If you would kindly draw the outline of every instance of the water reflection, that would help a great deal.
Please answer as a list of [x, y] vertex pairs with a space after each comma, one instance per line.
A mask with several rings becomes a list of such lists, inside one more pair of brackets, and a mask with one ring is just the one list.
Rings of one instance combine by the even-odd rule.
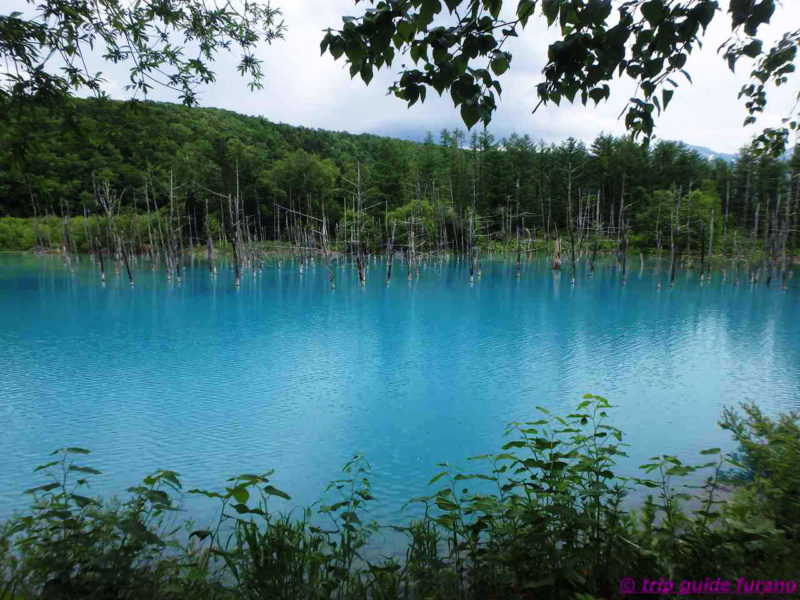
[[[93, 462], [106, 473], [94, 483], [97, 494], [120, 491], [157, 467], [178, 470], [188, 487], [219, 487], [228, 475], [277, 468], [275, 484], [293, 494], [292, 506], [312, 502], [354, 452], [363, 452], [373, 465], [378, 502], [372, 517], [399, 520], [401, 505], [424, 490], [438, 463], [498, 449], [506, 422], [533, 418], [536, 405], [567, 412], [586, 391], [607, 396], [616, 406], [615, 423], [627, 432], [631, 457], [621, 467], [629, 473], [651, 455], [668, 452], [692, 460], [699, 449], [728, 443], [716, 424], [723, 406], [754, 399], [770, 412], [799, 407], [800, 323], [797, 278], [791, 279], [790, 292], [723, 281], [719, 274], [701, 285], [696, 275], [678, 272], [675, 288], [656, 289], [652, 266], [632, 264], [625, 287], [614, 265], [598, 265], [592, 278], [583, 264], [573, 286], [568, 272], [554, 273], [544, 261], [525, 261], [520, 281], [513, 262], [483, 260], [481, 277], [470, 287], [468, 262], [456, 260], [422, 266], [419, 280], [406, 281], [406, 266], [395, 260], [392, 283], [385, 286], [385, 264], [370, 260], [365, 290], [350, 265], [335, 269], [337, 291], [330, 291], [327, 269], [319, 262], [300, 275], [297, 262], [268, 263], [255, 279], [248, 273], [237, 291], [229, 268], [212, 278], [202, 261], [187, 266], [181, 285], [140, 264], [134, 289], [108, 266], [106, 286], [86, 257], [70, 273], [56, 257], [0, 257], [0, 413], [3, 424], [0, 469], [0, 517], [26, 505], [20, 491], [38, 481], [30, 471], [55, 447], [78, 444], [93, 449]], [[200, 522], [211, 515], [204, 505], [190, 505]]]

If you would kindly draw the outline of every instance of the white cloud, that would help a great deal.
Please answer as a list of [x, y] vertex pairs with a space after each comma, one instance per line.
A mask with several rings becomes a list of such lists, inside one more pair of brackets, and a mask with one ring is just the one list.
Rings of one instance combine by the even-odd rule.
[[[358, 78], [351, 80], [343, 61], [335, 61], [328, 55], [320, 56], [319, 44], [325, 28], [339, 26], [343, 14], [358, 14], [364, 4], [354, 7], [352, 0], [279, 0], [287, 27], [286, 38], [257, 51], [264, 64], [265, 90], [250, 92], [235, 70], [237, 56], [220, 56], [215, 66], [218, 82], [201, 90], [200, 105], [213, 106], [253, 115], [261, 115], [273, 121], [318, 128], [399, 135], [421, 139], [427, 129], [436, 133], [443, 128], [464, 127], [448, 96], [440, 99], [433, 93], [424, 104], [407, 109], [404, 102], [385, 93], [395, 77], [394, 70], [378, 72], [369, 87]], [[741, 128], [745, 116], [744, 105], [736, 96], [750, 69], [742, 63], [734, 76], [716, 50], [730, 33], [729, 17], [724, 11], [716, 16], [705, 38], [704, 48], [690, 57], [687, 66], [695, 83], [681, 82], [667, 111], [658, 118], [656, 135], [668, 139], [677, 139], [723, 152], [734, 152], [755, 134], [761, 124], [775, 124], [790, 110], [797, 88], [778, 89], [770, 98], [770, 110], [755, 127]], [[546, 54], [547, 43], [556, 36], [538, 20], [508, 45], [514, 56], [512, 66], [502, 80], [504, 91], [490, 130], [499, 138], [514, 131], [547, 141], [559, 141], [571, 135], [589, 141], [600, 132], [624, 133], [624, 123], [618, 118], [634, 88], [626, 81], [613, 82], [611, 100], [595, 108], [565, 104], [540, 108], [535, 114], [530, 113], [537, 101], [535, 89]], [[762, 36], [768, 43], [793, 24], [800, 24], [800, 2], [780, 7]], [[102, 65], [114, 95], [118, 98], [126, 75], [124, 69]], [[175, 100], [175, 96], [163, 90], [155, 90], [152, 99]], [[20, 0], [12, 0], [11, 4], [25, 4]]]

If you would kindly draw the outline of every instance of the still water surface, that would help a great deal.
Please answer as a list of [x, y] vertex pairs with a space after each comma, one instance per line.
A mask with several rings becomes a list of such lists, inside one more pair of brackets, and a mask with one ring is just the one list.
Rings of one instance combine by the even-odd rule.
[[[581, 271], [573, 287], [566, 272], [555, 276], [545, 263], [527, 262], [519, 281], [512, 263], [484, 260], [482, 278], [470, 286], [467, 263], [455, 261], [422, 269], [419, 281], [406, 282], [405, 269], [395, 262], [395, 279], [385, 287], [382, 263], [371, 263], [365, 290], [350, 267], [337, 269], [337, 290], [331, 293], [322, 265], [300, 274], [297, 263], [267, 266], [258, 279], [246, 277], [237, 291], [228, 269], [212, 280], [202, 262], [187, 268], [182, 284], [166, 282], [165, 272], [139, 269], [134, 289], [112, 272], [103, 288], [90, 261], [84, 257], [71, 274], [57, 257], [0, 256], [0, 519], [28, 504], [21, 491], [43, 480], [31, 470], [59, 446], [77, 445], [92, 449], [88, 463], [104, 471], [91, 488], [98, 494], [119, 493], [159, 467], [179, 471], [186, 487], [219, 489], [227, 476], [276, 468], [274, 484], [293, 495], [292, 507], [312, 503], [353, 453], [362, 452], [372, 464], [375, 505], [370, 516], [385, 521], [401, 522], [403, 503], [423, 492], [438, 463], [499, 449], [507, 421], [535, 418], [536, 404], [564, 414], [587, 392], [604, 395], [616, 405], [614, 422], [626, 432], [631, 456], [619, 469], [630, 473], [649, 456], [668, 452], [693, 461], [701, 448], [731, 445], [716, 424], [723, 406], [754, 399], [770, 413], [800, 407], [800, 277], [792, 278], [788, 294], [775, 287], [733, 286], [718, 275], [702, 286], [694, 274], [678, 273], [675, 288], [657, 291], [651, 269], [632, 269], [625, 287], [613, 265], [601, 267], [592, 279]], [[211, 520], [216, 510], [195, 500], [186, 504], [199, 523]]]

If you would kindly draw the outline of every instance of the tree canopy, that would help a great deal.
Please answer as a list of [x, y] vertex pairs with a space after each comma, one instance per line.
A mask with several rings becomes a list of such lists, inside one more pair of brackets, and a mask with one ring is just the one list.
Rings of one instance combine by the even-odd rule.
[[[448, 90], [467, 127], [490, 122], [502, 89], [500, 79], [511, 66], [512, 54], [505, 44], [538, 16], [559, 29], [560, 37], [548, 46], [542, 81], [536, 86], [537, 106], [549, 103], [559, 104], [562, 100], [600, 103], [610, 97], [609, 82], [618, 77], [634, 81], [638, 92], [629, 100], [625, 113], [625, 128], [648, 139], [653, 135], [654, 115], [667, 108], [680, 79], [692, 80], [685, 67], [688, 56], [700, 46], [708, 26], [721, 10], [716, 0], [626, 0], [614, 10], [611, 0], [374, 0], [355, 4], [369, 5], [359, 17], [344, 16], [342, 29], [329, 29], [321, 42], [321, 51], [348, 61], [352, 78], [359, 74], [368, 85], [376, 69], [392, 67], [398, 53], [409, 56], [412, 66], [403, 65], [390, 91], [411, 105], [424, 100], [430, 87], [441, 95]], [[745, 124], [754, 123], [767, 104], [767, 84], [784, 85], [794, 72], [800, 29], [789, 31], [773, 46], [766, 49], [758, 36], [760, 26], [769, 22], [775, 10], [776, 0], [731, 0], [728, 9], [732, 36], [718, 49], [732, 71], [741, 57], [755, 59], [749, 81], [743, 86], [739, 96], [745, 98], [748, 115]], [[791, 130], [797, 130], [797, 116], [792, 114], [775, 127], [767, 127], [757, 139], [757, 146], [777, 154], [784, 150]]]
[[144, 95], [155, 86], [164, 86], [177, 91], [185, 104], [195, 104], [197, 87], [216, 80], [210, 66], [218, 52], [226, 51], [239, 54], [238, 72], [248, 78], [251, 89], [261, 88], [262, 70], [254, 51], [259, 43], [272, 41], [281, 37], [284, 29], [279, 10], [272, 8], [269, 3], [191, 0], [139, 0], [133, 3], [116, 0], [26, 0], [33, 8], [30, 14], [15, 12], [0, 15], [0, 61], [5, 67], [0, 73], [0, 100], [18, 100], [31, 97], [51, 104], [61, 103], [71, 92], [84, 88], [99, 96], [105, 95], [103, 73], [90, 70], [90, 52], [100, 52], [107, 63], [129, 65], [129, 82], [125, 88]]
[[[735, 162], [713, 161], [678, 143], [658, 141], [646, 148], [629, 137], [599, 136], [588, 146], [574, 139], [551, 145], [520, 134], [497, 139], [488, 131], [445, 130], [427, 135], [424, 143], [295, 127], [221, 110], [146, 102], [131, 103], [75, 99], [73, 112], [79, 127], [67, 126], [64, 117], [37, 106], [20, 116], [14, 110], [0, 116], [0, 217], [24, 217], [39, 214], [79, 215], [96, 210], [93, 181], [106, 181], [123, 195], [123, 213], [144, 212], [147, 196], [163, 207], [170, 196], [169, 185], [173, 180], [189, 216], [202, 219], [206, 209], [220, 221], [226, 217], [217, 196], [241, 193], [243, 213], [261, 224], [270, 236], [287, 231], [285, 207], [333, 224], [353, 224], [353, 181], [360, 180], [364, 210], [360, 218], [365, 240], [379, 247], [391, 221], [402, 223], [411, 215], [422, 220], [430, 233], [446, 222], [451, 244], [469, 229], [470, 216], [477, 220], [479, 243], [513, 237], [519, 226], [524, 237], [556, 236], [579, 221], [586, 227], [600, 226], [613, 237], [629, 224], [632, 243], [654, 248], [659, 227], [665, 232], [671, 211], [680, 213], [681, 237], [710, 223], [713, 208], [717, 225], [747, 235], [771, 222], [765, 215], [789, 219], [792, 231], [797, 231], [800, 197], [800, 149], [789, 162], [743, 150]], [[36, 151], [24, 154], [14, 151], [19, 138], [25, 138]], [[24, 243], [0, 241], [0, 247], [26, 249]], [[398, 243], [402, 243], [403, 228], [398, 226]], [[425, 248], [436, 247], [432, 238]]]

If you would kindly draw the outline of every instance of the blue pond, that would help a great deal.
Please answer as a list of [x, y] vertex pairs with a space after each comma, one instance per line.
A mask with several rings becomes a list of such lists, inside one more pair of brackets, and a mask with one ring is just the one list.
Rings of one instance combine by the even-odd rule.
[[[104, 471], [92, 484], [94, 494], [120, 493], [157, 468], [178, 470], [186, 487], [219, 489], [230, 475], [276, 469], [273, 483], [293, 496], [286, 508], [313, 503], [354, 453], [363, 453], [372, 464], [375, 505], [370, 515], [382, 521], [403, 521], [402, 504], [423, 492], [439, 461], [463, 464], [464, 457], [499, 449], [507, 421], [537, 418], [536, 404], [561, 414], [569, 411], [586, 391], [606, 396], [615, 404], [614, 422], [626, 432], [631, 456], [619, 469], [630, 474], [651, 455], [669, 453], [693, 461], [701, 448], [731, 445], [716, 424], [723, 406], [754, 399], [770, 413], [800, 407], [800, 277], [791, 279], [788, 294], [773, 286], [735, 286], [716, 272], [712, 281], [701, 285], [696, 273], [679, 272], [674, 289], [657, 290], [651, 264], [640, 270], [637, 260], [624, 287], [614, 265], [601, 266], [590, 279], [583, 264], [573, 287], [566, 272], [555, 275], [543, 261], [526, 262], [519, 281], [513, 263], [484, 260], [482, 277], [470, 286], [467, 264], [455, 260], [422, 268], [419, 279], [410, 283], [398, 261], [391, 286], [384, 285], [384, 264], [372, 261], [364, 290], [350, 265], [336, 269], [337, 291], [329, 290], [327, 269], [319, 264], [300, 275], [297, 262], [266, 265], [259, 278], [245, 277], [238, 291], [227, 268], [212, 280], [204, 263], [188, 264], [182, 284], [167, 281], [164, 272], [139, 265], [133, 289], [108, 266], [108, 282], [101, 287], [96, 268], [85, 256], [71, 272], [58, 257], [0, 256], [0, 519], [28, 505], [21, 491], [43, 481], [32, 469], [60, 446], [77, 445], [92, 449], [87, 463]], [[217, 508], [192, 499], [185, 504], [197, 522], [211, 521]]]

